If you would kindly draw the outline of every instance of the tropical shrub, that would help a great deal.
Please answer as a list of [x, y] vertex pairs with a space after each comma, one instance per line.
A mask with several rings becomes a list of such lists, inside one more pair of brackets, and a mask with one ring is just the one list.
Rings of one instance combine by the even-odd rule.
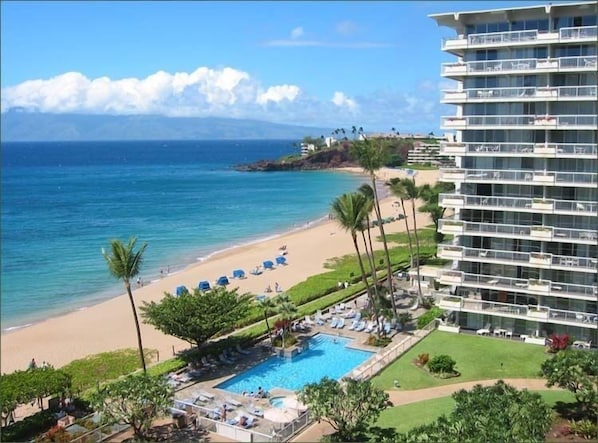
[[444, 312], [441, 308], [435, 306], [428, 311], [421, 315], [417, 320], [417, 328], [420, 329], [424, 328], [428, 324], [435, 319], [440, 317]]
[[429, 353], [421, 353], [423, 354], [419, 354], [416, 361], [416, 364], [422, 367], [424, 367], [429, 361]]
[[574, 421], [575, 420], [570, 421], [570, 431], [576, 435], [584, 438], [589, 440], [594, 439], [598, 437], [598, 426], [597, 422], [587, 419], [582, 419], [584, 420]]
[[430, 372], [435, 373], [442, 373], [449, 374], [455, 372], [454, 367], [456, 363], [450, 356], [446, 355], [438, 355], [429, 360], [428, 365]]
[[548, 344], [550, 353], [555, 353], [562, 350], [567, 349], [571, 341], [569, 334], [552, 334], [549, 339]]

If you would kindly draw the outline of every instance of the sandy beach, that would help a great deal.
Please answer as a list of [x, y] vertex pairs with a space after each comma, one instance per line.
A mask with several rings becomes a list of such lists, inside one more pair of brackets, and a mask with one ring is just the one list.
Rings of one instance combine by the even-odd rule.
[[[247, 292], [260, 295], [269, 284], [273, 289], [276, 282], [284, 290], [304, 280], [309, 276], [326, 271], [323, 266], [327, 259], [353, 253], [354, 249], [349, 234], [345, 232], [333, 221], [326, 221], [261, 242], [232, 249], [214, 255], [202, 262], [193, 264], [178, 273], [166, 275], [158, 281], [133, 290], [138, 308], [145, 301], [159, 301], [165, 292], [174, 292], [177, 285], [195, 288], [200, 280], [207, 280], [212, 283], [222, 274], [231, 278], [233, 269], [243, 269], [248, 277], [240, 280], [231, 280], [230, 288], [238, 287], [240, 293]], [[1, 347], [1, 371], [5, 373], [20, 369], [26, 369], [29, 361], [34, 358], [39, 362], [46, 361], [58, 368], [73, 360], [92, 354], [123, 348], [136, 348], [136, 338], [129, 301], [125, 294], [103, 303], [27, 327], [2, 334]], [[174, 352], [190, 347], [187, 343], [158, 331], [151, 326], [141, 323], [144, 347], [158, 350], [160, 360], [171, 358]], [[258, 276], [252, 275], [248, 272], [266, 260], [274, 261], [282, 244], [287, 246], [287, 265], [277, 267]], [[437, 182], [438, 171], [417, 171], [416, 180], [417, 185]], [[382, 217], [397, 216], [397, 210], [392, 203], [397, 199], [391, 196], [382, 201]], [[405, 177], [404, 170], [381, 169], [378, 174], [379, 179], [387, 180], [393, 177]], [[397, 221], [384, 226], [387, 233], [404, 231], [404, 222]], [[418, 227], [432, 223], [427, 214], [417, 214]], [[362, 173], [360, 168], [345, 168], [347, 172]]]

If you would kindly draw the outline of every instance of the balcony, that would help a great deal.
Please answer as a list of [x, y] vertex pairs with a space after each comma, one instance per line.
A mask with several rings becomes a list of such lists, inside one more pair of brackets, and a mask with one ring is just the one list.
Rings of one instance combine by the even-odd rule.
[[491, 47], [533, 46], [537, 44], [549, 44], [565, 42], [569, 43], [578, 42], [595, 42], [597, 35], [597, 26], [583, 26], [579, 27], [560, 28], [557, 32], [540, 32], [537, 30], [527, 30], [472, 34], [467, 36], [462, 35], [449, 39], [443, 39], [441, 48], [444, 51], [450, 52], [458, 55], [462, 55], [465, 49], [469, 49]]
[[443, 309], [450, 309], [454, 311], [467, 312], [519, 319], [546, 322], [591, 328], [596, 328], [596, 320], [597, 316], [593, 313], [588, 313], [576, 311], [569, 311], [554, 309], [547, 306], [535, 306], [511, 304], [505, 303], [480, 300], [465, 297], [447, 296], [441, 295], [439, 299], [439, 305], [442, 309], [444, 305], [451, 306]]
[[546, 101], [583, 101], [585, 100], [596, 101], [598, 87], [591, 85], [587, 86], [532, 87], [479, 88], [467, 89], [461, 90], [457, 89], [443, 90], [441, 101], [444, 103], [452, 103], [456, 104], [463, 103], [488, 102], [517, 102]]
[[446, 271], [442, 272], [439, 279], [441, 284], [450, 285], [458, 285], [463, 283], [463, 273], [459, 271]]
[[441, 118], [441, 127], [448, 129], [499, 129], [503, 128], [516, 129], [549, 129], [593, 130], [598, 130], [598, 117], [595, 115], [473, 115], [471, 116], [445, 116]]
[[474, 183], [490, 183], [495, 182], [501, 184], [509, 183], [525, 185], [556, 186], [589, 187], [595, 187], [598, 183], [598, 173], [591, 173], [581, 172], [577, 173], [571, 172], [538, 171], [528, 170], [504, 170], [482, 169], [466, 169], [440, 168], [439, 181]]
[[585, 257], [577, 257], [535, 252], [516, 252], [504, 250], [472, 248], [468, 247], [445, 244], [438, 244], [438, 257], [445, 259], [479, 263], [492, 263], [541, 269], [547, 269], [564, 270], [577, 272], [598, 273], [598, 259]]
[[598, 148], [596, 144], [574, 144], [552, 143], [479, 143], [473, 142], [467, 143], [441, 142], [440, 147], [440, 155], [461, 155], [484, 156], [507, 156], [520, 157], [524, 155], [527, 157], [573, 157], [595, 159], [598, 154]]
[[[461, 272], [461, 276], [462, 282], [459, 284], [463, 287], [473, 288], [476, 293], [481, 288], [500, 291], [509, 291], [515, 293], [533, 294], [528, 288], [530, 281], [527, 279], [520, 279], [501, 276], [484, 275]], [[598, 287], [596, 286], [570, 284], [558, 282], [549, 282], [549, 290], [547, 294], [542, 294], [554, 297], [563, 297], [588, 301], [595, 301], [598, 294]], [[461, 271], [445, 271], [448, 272], [459, 272]], [[442, 273], [440, 277], [442, 284]]]
[[460, 62], [445, 63], [441, 65], [441, 76], [458, 79], [466, 76], [495, 75], [500, 74], [557, 72], [588, 71], [594, 72], [597, 66], [598, 56], [577, 56], [575, 57], [564, 57], [545, 59], [529, 58], [498, 60], [492, 60]]
[[441, 193], [439, 196], [439, 206], [456, 209], [457, 208], [494, 210], [503, 210], [521, 212], [538, 212], [561, 215], [571, 215], [594, 216], [598, 215], [598, 204], [592, 202], [563, 200], [511, 197], [502, 197], [480, 196], [460, 194], [451, 194]]
[[445, 234], [453, 234], [473, 236], [504, 238], [516, 238], [526, 240], [563, 242], [594, 245], [598, 239], [598, 230], [573, 229], [552, 227], [521, 225], [516, 225], [496, 223], [469, 222], [465, 221], [448, 219], [441, 219], [439, 222], [439, 231]]

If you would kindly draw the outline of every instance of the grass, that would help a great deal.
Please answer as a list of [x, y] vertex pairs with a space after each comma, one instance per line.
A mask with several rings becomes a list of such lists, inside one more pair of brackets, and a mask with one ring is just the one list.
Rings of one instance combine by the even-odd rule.
[[[521, 342], [462, 334], [454, 334], [446, 332], [434, 331], [410, 350], [389, 366], [371, 381], [378, 387], [385, 390], [394, 389], [394, 380], [400, 380], [401, 388], [408, 389], [418, 389], [463, 382], [487, 379], [514, 378], [537, 378], [541, 363], [548, 357], [544, 352], [544, 348], [532, 346]], [[460, 377], [441, 379], [431, 376], [427, 371], [416, 366], [413, 361], [418, 355], [427, 352], [432, 359], [435, 355], [446, 354], [453, 358], [456, 362], [455, 369], [461, 373]]]
[[[431, 423], [443, 414], [448, 415], [456, 405], [451, 395], [434, 399], [425, 400], [420, 402], [394, 407], [388, 408], [382, 412], [375, 425], [384, 428], [393, 428], [399, 433], [404, 433], [416, 427]], [[543, 391], [532, 391], [539, 393], [547, 404], [553, 409], [558, 402], [570, 403], [575, 401], [574, 395], [568, 391], [557, 391], [545, 390]]]

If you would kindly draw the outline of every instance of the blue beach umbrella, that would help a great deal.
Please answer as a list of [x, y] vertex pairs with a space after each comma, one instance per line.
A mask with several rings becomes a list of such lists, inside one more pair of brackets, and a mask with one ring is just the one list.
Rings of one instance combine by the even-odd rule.
[[200, 281], [198, 285], [198, 289], [203, 291], [210, 290], [210, 283], [207, 281]]
[[178, 286], [177, 285], [175, 292], [177, 297], [178, 296], [185, 294], [183, 293], [188, 293], [188, 290], [186, 286], [182, 285]]

